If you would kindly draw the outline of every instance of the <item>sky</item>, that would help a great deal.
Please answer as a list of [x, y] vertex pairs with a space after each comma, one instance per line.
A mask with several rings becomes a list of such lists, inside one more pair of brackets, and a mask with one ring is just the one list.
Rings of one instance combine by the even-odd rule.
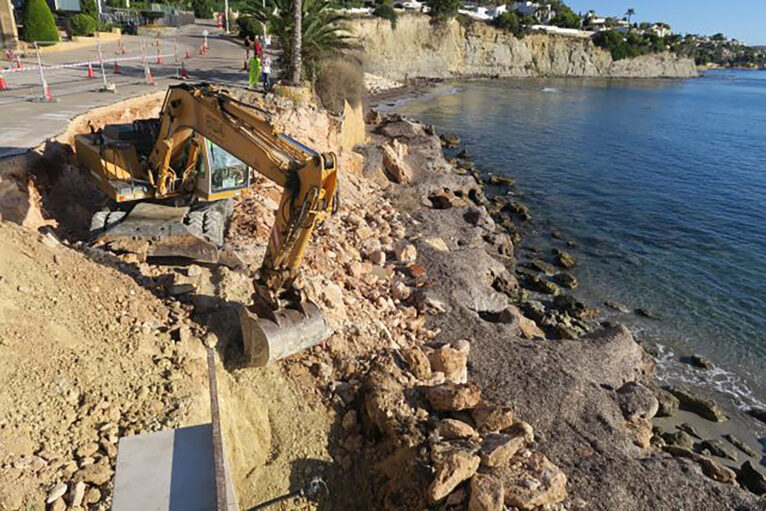
[[574, 11], [584, 13], [592, 9], [602, 16], [618, 15], [622, 17], [628, 8], [632, 8], [637, 12], [632, 21], [663, 21], [670, 24], [673, 33], [695, 33], [711, 35], [720, 31], [730, 38], [735, 38], [750, 45], [766, 45], [766, 0], [616, 0], [564, 0]]

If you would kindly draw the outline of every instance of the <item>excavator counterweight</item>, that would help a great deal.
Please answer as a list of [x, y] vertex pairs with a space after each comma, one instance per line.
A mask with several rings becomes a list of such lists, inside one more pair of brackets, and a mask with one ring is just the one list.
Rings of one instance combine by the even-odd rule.
[[117, 251], [134, 253], [141, 257], [181, 257], [207, 263], [224, 263], [236, 259], [225, 249], [224, 236], [233, 208], [233, 197], [250, 187], [251, 172], [256, 172], [283, 188], [282, 194], [269, 237], [265, 257], [254, 283], [253, 303], [242, 307], [239, 313], [245, 352], [251, 365], [260, 366], [318, 344], [327, 336], [324, 320], [317, 306], [306, 299], [293, 285], [314, 228], [337, 209], [337, 159], [333, 153], [319, 153], [284, 134], [276, 132], [267, 112], [238, 99], [228, 91], [211, 85], [183, 83], [169, 88], [158, 118], [120, 125], [111, 125], [75, 137], [75, 149], [79, 162], [86, 173], [117, 205], [116, 210], [99, 212], [92, 218], [91, 229], [96, 243]]

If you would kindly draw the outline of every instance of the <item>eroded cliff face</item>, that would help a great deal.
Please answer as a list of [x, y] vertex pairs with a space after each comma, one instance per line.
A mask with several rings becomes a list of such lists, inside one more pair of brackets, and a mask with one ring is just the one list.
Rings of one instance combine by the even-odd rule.
[[377, 18], [356, 19], [350, 25], [350, 29], [363, 48], [365, 65], [368, 72], [397, 80], [409, 78], [442, 78], [476, 76], [499, 77], [520, 77], [539, 76], [562, 77], [570, 76], [585, 77], [673, 78], [698, 76], [693, 61], [667, 53], [648, 55], [614, 62], [607, 51], [595, 46], [590, 39], [547, 34], [532, 34], [520, 40], [484, 23], [478, 22], [463, 26], [455, 20], [440, 24], [431, 24], [430, 18], [424, 15], [404, 15], [399, 18], [396, 29], [392, 29], [389, 21]]

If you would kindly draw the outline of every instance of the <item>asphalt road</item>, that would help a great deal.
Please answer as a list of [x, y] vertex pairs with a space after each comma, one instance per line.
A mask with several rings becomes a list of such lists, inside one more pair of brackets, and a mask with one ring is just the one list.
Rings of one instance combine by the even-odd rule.
[[[157, 47], [154, 39], [135, 36], [123, 36], [122, 41], [126, 53], [121, 51], [117, 42], [104, 44], [101, 50], [106, 80], [116, 85], [116, 92], [99, 92], [104, 82], [100, 64], [92, 65], [96, 78], [89, 78], [87, 65], [74, 68], [48, 68], [58, 65], [99, 59], [97, 47], [55, 53], [42, 56], [45, 77], [55, 102], [39, 101], [43, 94], [39, 69], [5, 74], [8, 90], [0, 91], [0, 158], [25, 152], [63, 131], [70, 119], [94, 107], [110, 104], [120, 100], [163, 89], [179, 80], [175, 78], [182, 60], [191, 80], [247, 86], [247, 73], [242, 70], [245, 48], [223, 36], [222, 30], [203, 23], [181, 27], [176, 37], [162, 39], [159, 45], [162, 63], [157, 63]], [[153, 75], [154, 85], [147, 84], [142, 59], [142, 43], [145, 47], [146, 61]], [[203, 40], [203, 30], [209, 31], [207, 55], [200, 55], [199, 48]], [[118, 62], [120, 74], [114, 74], [114, 64], [108, 60], [116, 58], [134, 58], [135, 60]], [[21, 60], [28, 67], [37, 63], [33, 52]], [[3, 62], [0, 66], [6, 68], [11, 63]], [[185, 58], [188, 50], [191, 58]]]

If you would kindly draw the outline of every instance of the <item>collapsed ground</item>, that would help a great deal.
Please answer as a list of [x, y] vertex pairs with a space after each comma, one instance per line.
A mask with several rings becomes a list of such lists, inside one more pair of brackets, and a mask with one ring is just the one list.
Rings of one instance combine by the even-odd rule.
[[[487, 201], [467, 162], [446, 162], [438, 137], [429, 128], [394, 117], [370, 116], [364, 158], [343, 148], [337, 122], [317, 110], [270, 103], [287, 133], [317, 149], [343, 152], [342, 212], [317, 231], [308, 252], [301, 287], [321, 306], [333, 333], [324, 345], [265, 369], [244, 368], [233, 307], [250, 299], [251, 274], [201, 265], [159, 266], [78, 246], [89, 211], [71, 197], [92, 197], [74, 167], [59, 164], [72, 159], [65, 146], [56, 148], [58, 164], [45, 159], [35, 175], [41, 198], [20, 215], [32, 224], [55, 220], [55, 234], [41, 234], [2, 222], [0, 280], [0, 362], [6, 390], [0, 402], [0, 489], [0, 507], [14, 509], [49, 503], [51, 509], [108, 509], [117, 437], [208, 421], [204, 357], [206, 344], [217, 348], [228, 453], [242, 510], [299, 486], [315, 474], [324, 476], [332, 494], [318, 503], [320, 508], [452, 509], [553, 508], [588, 509], [701, 509], [712, 500], [730, 508], [758, 509], [757, 497], [739, 488], [738, 475], [694, 453], [663, 454], [653, 436], [650, 420], [659, 408], [651, 361], [625, 329], [615, 328], [579, 337], [598, 328], [593, 314], [562, 292], [558, 299], [540, 298], [553, 289], [545, 273], [522, 271], [514, 265], [515, 224], [530, 214], [520, 204]], [[236, 206], [229, 240], [253, 271], [260, 263], [279, 190], [260, 180]], [[282, 508], [297, 509], [315, 505], [293, 500]], [[550, 263], [568, 266], [565, 255]]]

